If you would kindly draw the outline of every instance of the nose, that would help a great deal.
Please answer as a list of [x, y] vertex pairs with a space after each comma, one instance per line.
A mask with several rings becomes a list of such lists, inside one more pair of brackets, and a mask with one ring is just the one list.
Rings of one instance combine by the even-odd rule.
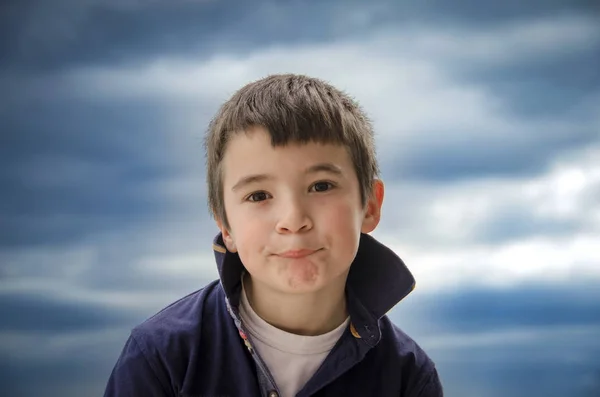
[[278, 233], [296, 233], [310, 230], [313, 226], [311, 218], [301, 200], [289, 200], [282, 204], [280, 210], [280, 215], [276, 227]]

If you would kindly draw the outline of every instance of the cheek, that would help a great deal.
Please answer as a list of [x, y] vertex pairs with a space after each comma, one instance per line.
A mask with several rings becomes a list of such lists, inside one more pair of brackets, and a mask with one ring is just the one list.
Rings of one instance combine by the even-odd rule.
[[332, 249], [331, 254], [332, 263], [336, 263], [335, 269], [346, 269], [352, 262], [357, 251], [360, 239], [360, 234], [362, 222], [360, 210], [354, 203], [338, 203], [338, 205], [325, 209], [322, 214], [322, 220], [320, 229], [324, 232], [327, 237]]
[[257, 227], [251, 223], [245, 224], [240, 222], [235, 229], [232, 225], [235, 235], [233, 236], [240, 259], [244, 266], [250, 270], [254, 267], [252, 266], [256, 261], [255, 257], [259, 253], [261, 248], [264, 244], [260, 240], [260, 233], [257, 229]]
[[260, 240], [261, 232], [261, 224], [258, 222], [251, 222], [253, 221], [244, 222], [242, 219], [242, 222], [236, 222], [235, 226], [232, 225], [232, 229], [234, 233], [234, 239], [236, 243], [240, 248], [245, 246], [252, 245], [256, 244]]
[[359, 206], [357, 206], [355, 202], [351, 200], [342, 200], [331, 205], [318, 207], [320, 212], [319, 218], [323, 220], [323, 224], [332, 228], [342, 228], [348, 232], [353, 232], [357, 227], [361, 228], [363, 215]]
[[[265, 223], [243, 211], [237, 211], [232, 214], [230, 222], [232, 232], [232, 236], [237, 248], [239, 254], [242, 259], [246, 258], [258, 250], [261, 250], [265, 245], [264, 237], [269, 235]], [[236, 220], [232, 222], [233, 218]]]

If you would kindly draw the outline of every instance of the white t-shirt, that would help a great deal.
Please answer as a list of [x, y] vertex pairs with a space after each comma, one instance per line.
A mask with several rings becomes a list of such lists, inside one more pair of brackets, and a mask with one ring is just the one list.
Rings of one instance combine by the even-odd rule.
[[240, 316], [248, 331], [253, 346], [264, 360], [274, 378], [282, 397], [293, 397], [301, 389], [317, 370], [321, 364], [343, 333], [350, 321], [349, 317], [337, 328], [325, 334], [314, 336], [306, 336], [289, 333], [270, 325], [255, 313], [248, 300], [242, 282], [242, 290], [240, 308]]

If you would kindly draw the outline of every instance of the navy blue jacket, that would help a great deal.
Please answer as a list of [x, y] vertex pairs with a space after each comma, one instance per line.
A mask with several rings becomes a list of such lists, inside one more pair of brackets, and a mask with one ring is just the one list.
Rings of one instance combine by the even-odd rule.
[[[170, 305], [133, 329], [113, 370], [106, 388], [105, 397], [156, 397], [161, 396], [196, 397], [278, 396], [279, 391], [268, 369], [247, 338], [238, 310], [241, 288], [241, 276], [244, 268], [237, 254], [226, 251], [220, 234], [213, 243], [220, 279]], [[351, 323], [318, 370], [296, 397], [315, 396], [442, 397], [442, 387], [434, 364], [426, 354], [414, 341], [391, 322], [385, 314], [414, 289], [414, 278], [399, 257], [369, 235], [362, 234], [358, 252], [351, 267], [346, 287], [347, 303]]]

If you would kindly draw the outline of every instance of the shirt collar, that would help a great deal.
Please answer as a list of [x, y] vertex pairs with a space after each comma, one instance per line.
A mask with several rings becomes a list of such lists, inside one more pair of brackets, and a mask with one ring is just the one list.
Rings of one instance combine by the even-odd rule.
[[[351, 266], [346, 285], [349, 312], [352, 319], [353, 330], [370, 345], [376, 344], [380, 338], [378, 320], [382, 317], [415, 288], [415, 279], [402, 260], [390, 249], [368, 234], [361, 234], [358, 251], [356, 256]], [[241, 275], [245, 269], [237, 253], [229, 252], [225, 247], [221, 232], [213, 239], [213, 248], [221, 283], [230, 306], [237, 309], [239, 305], [241, 288]]]

